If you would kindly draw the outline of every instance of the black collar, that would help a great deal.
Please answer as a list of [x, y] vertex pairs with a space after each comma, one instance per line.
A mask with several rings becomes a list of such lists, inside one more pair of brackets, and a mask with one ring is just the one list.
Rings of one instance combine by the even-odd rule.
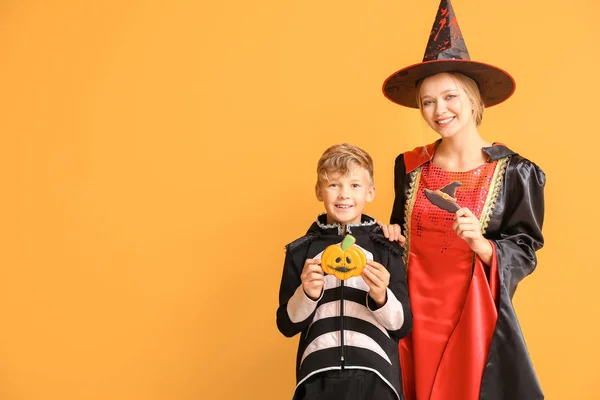
[[368, 233], [373, 228], [378, 226], [375, 219], [367, 215], [363, 214], [361, 216], [361, 223], [345, 225], [346, 231], [342, 233], [342, 227], [340, 223], [327, 224], [327, 214], [322, 214], [318, 216], [316, 221], [312, 224], [307, 233], [315, 233], [325, 235], [337, 235], [341, 236], [348, 234]]

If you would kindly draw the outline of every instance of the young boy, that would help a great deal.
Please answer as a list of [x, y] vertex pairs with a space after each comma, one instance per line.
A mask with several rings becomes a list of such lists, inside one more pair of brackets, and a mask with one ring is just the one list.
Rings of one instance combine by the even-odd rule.
[[[296, 364], [297, 385], [294, 395], [294, 400], [352, 400], [356, 399], [403, 400], [398, 350], [398, 340], [411, 332], [412, 314], [410, 309], [401, 250], [397, 242], [391, 242], [384, 237], [375, 219], [362, 214], [365, 204], [372, 201], [375, 195], [372, 158], [364, 150], [349, 144], [334, 145], [326, 150], [318, 162], [316, 192], [317, 199], [324, 203], [326, 213], [319, 216], [304, 236], [286, 246], [286, 255], [280, 289], [277, 327], [287, 338], [301, 333]], [[320, 264], [321, 255], [328, 245], [340, 243], [346, 234], [351, 234], [367, 257], [367, 264], [360, 276], [339, 280], [333, 275], [325, 275]]]

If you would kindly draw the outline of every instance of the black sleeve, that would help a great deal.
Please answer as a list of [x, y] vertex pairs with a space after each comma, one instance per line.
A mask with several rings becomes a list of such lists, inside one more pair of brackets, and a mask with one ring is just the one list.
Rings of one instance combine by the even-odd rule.
[[395, 197], [392, 211], [390, 219], [390, 224], [399, 224], [403, 229], [404, 221], [406, 194], [406, 187], [408, 176], [407, 177], [404, 161], [404, 155], [402, 154], [395, 159], [394, 178], [394, 183]]
[[390, 335], [397, 341], [408, 335], [412, 329], [412, 312], [409, 299], [406, 277], [406, 271], [401, 252], [389, 252], [388, 264], [386, 266], [390, 272], [390, 281], [389, 288], [402, 305], [404, 317], [404, 323], [400, 329], [393, 331], [389, 331]]
[[307, 328], [313, 318], [314, 312], [306, 320], [296, 323], [292, 322], [287, 311], [287, 306], [290, 299], [301, 285], [301, 279], [300, 277], [304, 263], [304, 259], [301, 254], [295, 252], [288, 247], [285, 258], [279, 294], [279, 306], [277, 310], [276, 317], [277, 326], [280, 332], [287, 337], [292, 337]]
[[505, 209], [500, 211], [501, 222], [498, 237], [487, 237], [495, 244], [500, 278], [508, 290], [511, 299], [519, 282], [533, 271], [537, 264], [536, 251], [542, 248], [544, 241], [542, 233], [542, 227], [544, 215], [544, 189], [546, 178], [544, 172], [532, 162], [517, 155], [514, 160], [514, 165], [509, 165], [505, 174], [504, 182], [505, 186]]
[[[371, 238], [379, 249], [380, 259], [376, 260], [382, 264], [390, 272], [390, 281], [388, 288], [393, 294], [401, 305], [404, 320], [400, 328], [393, 330], [386, 328], [393, 339], [397, 341], [408, 335], [411, 331], [413, 318], [409, 298], [406, 277], [406, 269], [403, 260], [403, 248], [396, 242], [391, 242], [382, 235], [380, 227], [376, 226], [370, 233]], [[377, 310], [374, 300], [369, 297], [367, 298], [368, 306], [371, 310]], [[379, 308], [384, 308], [387, 304]]]

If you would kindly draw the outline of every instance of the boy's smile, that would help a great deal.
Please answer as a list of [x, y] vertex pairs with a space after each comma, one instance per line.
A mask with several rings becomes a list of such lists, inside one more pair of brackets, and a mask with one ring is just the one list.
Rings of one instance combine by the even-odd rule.
[[316, 186], [316, 193], [318, 200], [323, 202], [327, 213], [327, 220], [328, 224], [338, 223], [344, 227], [349, 224], [356, 224], [360, 222], [362, 213], [366, 203], [372, 201], [375, 195], [375, 188], [372, 184], [368, 171], [360, 167], [356, 167], [347, 174], [343, 174], [339, 172], [332, 172], [327, 174], [329, 180], [321, 180]]

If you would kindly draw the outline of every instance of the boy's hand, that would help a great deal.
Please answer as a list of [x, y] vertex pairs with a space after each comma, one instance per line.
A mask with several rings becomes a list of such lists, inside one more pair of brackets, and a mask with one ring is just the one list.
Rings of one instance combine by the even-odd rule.
[[380, 227], [385, 237], [392, 241], [397, 241], [402, 246], [406, 243], [406, 239], [401, 233], [401, 229], [400, 225], [396, 224], [391, 224], [387, 225], [380, 221], [377, 221], [377, 223]]
[[362, 273], [362, 277], [369, 287], [370, 289], [369, 295], [374, 300], [378, 307], [382, 307], [386, 303], [387, 297], [387, 289], [390, 279], [390, 273], [384, 266], [377, 262], [369, 260]]
[[301, 280], [303, 289], [307, 296], [314, 301], [318, 300], [323, 289], [324, 283], [324, 273], [320, 265], [320, 260], [314, 259], [306, 259], [301, 275]]

